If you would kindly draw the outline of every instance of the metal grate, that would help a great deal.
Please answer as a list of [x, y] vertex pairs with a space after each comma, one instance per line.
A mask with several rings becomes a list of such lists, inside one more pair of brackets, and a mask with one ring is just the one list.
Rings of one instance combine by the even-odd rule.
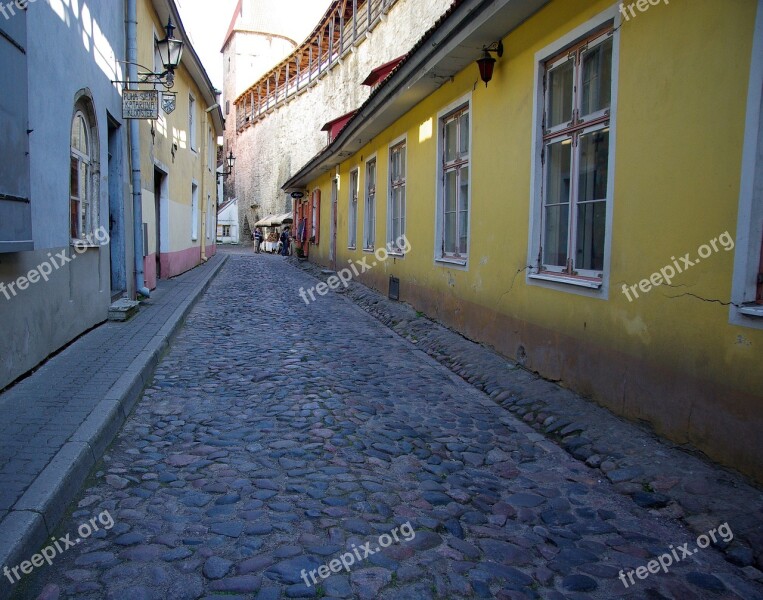
[[400, 279], [390, 275], [389, 286], [389, 290], [388, 297], [393, 300], [399, 301], [400, 293]]

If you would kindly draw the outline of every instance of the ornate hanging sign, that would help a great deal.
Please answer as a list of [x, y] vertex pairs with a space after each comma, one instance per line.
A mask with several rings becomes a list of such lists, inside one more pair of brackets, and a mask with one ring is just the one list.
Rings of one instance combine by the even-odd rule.
[[162, 108], [165, 113], [170, 114], [176, 109], [176, 103], [177, 93], [162, 92]]

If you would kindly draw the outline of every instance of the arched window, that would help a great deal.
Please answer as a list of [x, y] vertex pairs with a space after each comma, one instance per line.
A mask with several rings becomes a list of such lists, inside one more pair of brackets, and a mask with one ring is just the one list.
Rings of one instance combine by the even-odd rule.
[[98, 223], [98, 198], [95, 178], [97, 158], [97, 140], [91, 126], [92, 120], [88, 118], [84, 106], [78, 106], [72, 119], [70, 150], [70, 235], [73, 240], [92, 238]]

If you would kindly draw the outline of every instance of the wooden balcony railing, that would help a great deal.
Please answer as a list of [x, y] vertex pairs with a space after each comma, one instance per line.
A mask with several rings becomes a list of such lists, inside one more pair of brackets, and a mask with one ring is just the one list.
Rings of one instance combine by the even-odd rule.
[[237, 130], [242, 131], [289, 98], [309, 86], [327, 72], [353, 47], [364, 39], [368, 31], [372, 30], [397, 0], [335, 0], [320, 23], [304, 43], [289, 56], [258, 80], [235, 101]]

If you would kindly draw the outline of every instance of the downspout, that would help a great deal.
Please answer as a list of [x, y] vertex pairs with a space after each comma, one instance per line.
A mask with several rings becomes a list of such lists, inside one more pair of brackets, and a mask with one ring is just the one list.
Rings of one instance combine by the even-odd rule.
[[[144, 276], [143, 243], [142, 212], [142, 190], [140, 157], [140, 140], [139, 121], [131, 119], [129, 125], [129, 134], [133, 209], [134, 253], [136, 292], [146, 297], [150, 297], [150, 292], [145, 285]], [[137, 0], [127, 0], [127, 13], [126, 17], [127, 41], [128, 81], [138, 81], [137, 62]]]
[[[206, 263], [210, 259], [206, 255], [206, 237], [210, 227], [209, 218], [211, 214], [208, 198], [205, 202], [206, 203], [205, 212], [205, 216], [203, 222], [206, 224], [202, 233], [201, 250], [201, 259], [202, 263]], [[204, 129], [206, 142], [205, 143], [206, 152], [204, 156], [209, 157], [210, 153], [209, 141], [210, 113], [220, 106], [218, 102], [205, 110]], [[217, 182], [216, 160], [213, 170], [215, 188]], [[209, 180], [204, 187], [204, 192], [209, 195], [208, 190]], [[203, 176], [207, 178], [207, 172], [203, 170]], [[216, 228], [212, 235], [216, 236]], [[217, 198], [217, 193], [215, 189], [215, 198]], [[211, 235], [209, 239], [215, 239]]]
[[[200, 254], [201, 264], [205, 263], [209, 260], [206, 254], [206, 241], [208, 234], [210, 210], [208, 197], [209, 197], [207, 170], [202, 167], [203, 195], [202, 199], [204, 206], [202, 221], [201, 243]], [[205, 157], [209, 157], [209, 109], [204, 113], [203, 125]]]

